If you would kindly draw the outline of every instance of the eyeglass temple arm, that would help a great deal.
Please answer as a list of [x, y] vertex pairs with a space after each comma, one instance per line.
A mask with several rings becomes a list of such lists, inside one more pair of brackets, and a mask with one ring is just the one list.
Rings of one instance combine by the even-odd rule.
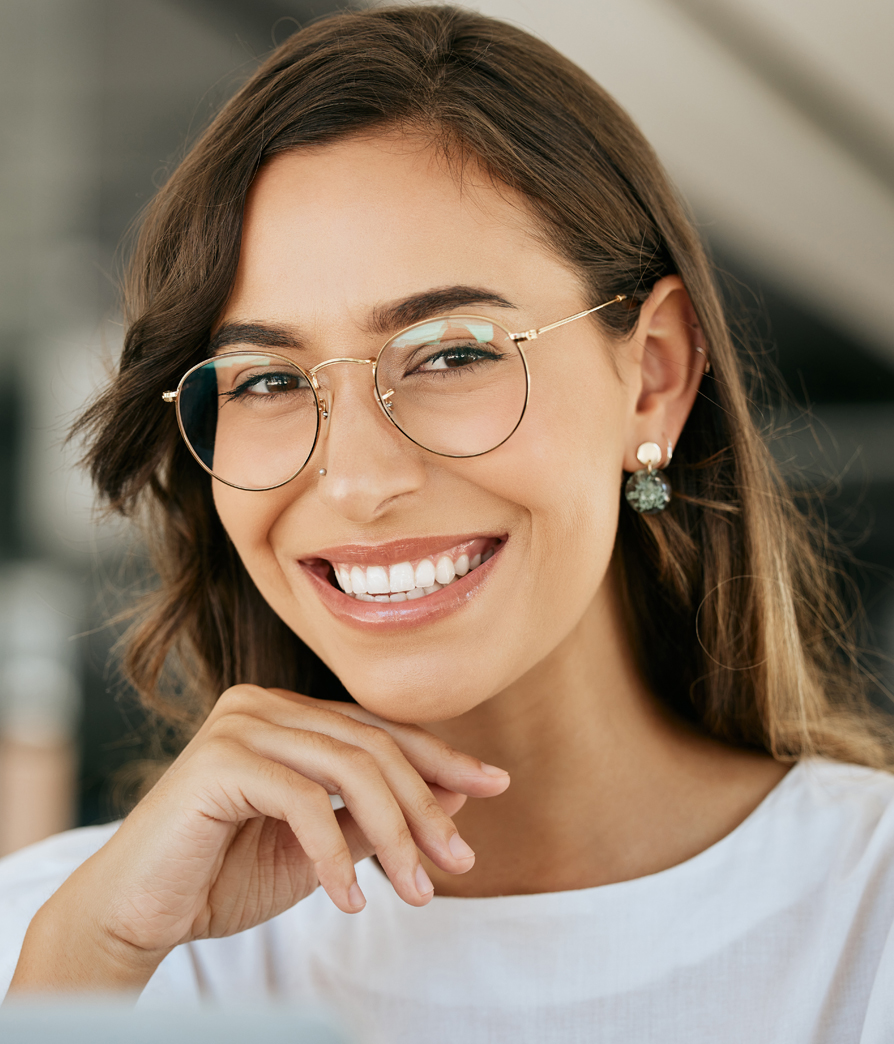
[[598, 311], [612, 304], [617, 303], [626, 299], [626, 295], [619, 294], [610, 300], [592, 308], [575, 314], [539, 328], [509, 335], [514, 342], [535, 340], [542, 334], [576, 320]]

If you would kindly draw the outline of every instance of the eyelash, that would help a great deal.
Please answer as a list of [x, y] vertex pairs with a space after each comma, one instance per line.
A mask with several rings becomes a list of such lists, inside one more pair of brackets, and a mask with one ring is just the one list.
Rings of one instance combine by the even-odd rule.
[[498, 361], [504, 357], [502, 353], [484, 350], [477, 343], [473, 346], [455, 346], [443, 349], [428, 357], [414, 370], [409, 372], [435, 373], [444, 372], [452, 369], [459, 370], [466, 367], [450, 367], [446, 366], [437, 370], [431, 368], [422, 371], [421, 367], [429, 365], [441, 359], [446, 359], [452, 356], [460, 356], [464, 355], [470, 358], [470, 364], [483, 361]]
[[278, 378], [286, 381], [299, 380], [298, 388], [278, 389], [265, 393], [265, 397], [280, 394], [285, 394], [291, 391], [299, 391], [309, 387], [303, 377], [299, 374], [274, 372], [267, 374], [258, 374], [243, 381], [231, 391], [223, 393], [231, 401], [245, 397], [255, 387], [264, 381], [272, 381]]

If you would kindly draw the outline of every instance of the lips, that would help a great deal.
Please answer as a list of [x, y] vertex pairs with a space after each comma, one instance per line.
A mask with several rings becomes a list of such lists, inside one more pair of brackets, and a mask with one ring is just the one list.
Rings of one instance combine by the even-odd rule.
[[331, 562], [334, 577], [342, 591], [358, 600], [400, 602], [429, 596], [463, 577], [491, 558], [499, 541], [490, 537], [479, 537], [465, 541], [439, 552], [415, 559], [407, 558], [401, 561], [388, 563], [384, 561], [366, 565], [335, 561]]
[[399, 541], [376, 546], [350, 545], [327, 549], [312, 558], [302, 558], [299, 563], [326, 605], [338, 616], [357, 624], [404, 625], [439, 617], [463, 604], [490, 574], [493, 560], [505, 544], [506, 536], [463, 536]]

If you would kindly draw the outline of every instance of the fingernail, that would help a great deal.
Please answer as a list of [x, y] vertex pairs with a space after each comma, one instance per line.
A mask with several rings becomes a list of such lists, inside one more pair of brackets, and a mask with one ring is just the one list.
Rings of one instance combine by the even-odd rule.
[[482, 762], [480, 763], [481, 771], [492, 776], [509, 776], [508, 772], [498, 767]]
[[356, 910], [362, 909], [366, 904], [365, 898], [356, 880], [351, 886], [349, 890], [349, 900], [352, 907]]
[[417, 889], [420, 895], [425, 896], [433, 892], [434, 886], [421, 864], [417, 868], [415, 877]]
[[448, 843], [449, 850], [454, 857], [458, 859], [463, 859], [474, 858], [475, 853], [471, 847], [457, 833], [452, 836]]

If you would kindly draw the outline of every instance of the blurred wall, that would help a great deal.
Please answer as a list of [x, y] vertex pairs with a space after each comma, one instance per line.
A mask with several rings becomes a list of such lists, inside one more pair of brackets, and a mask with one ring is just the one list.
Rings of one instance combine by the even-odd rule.
[[[0, 851], [73, 822], [108, 818], [114, 772], [140, 752], [140, 716], [116, 677], [108, 617], [128, 599], [127, 582], [143, 568], [119, 529], [93, 520], [91, 492], [62, 443], [67, 424], [113, 362], [121, 340], [115, 296], [122, 236], [190, 139], [272, 44], [300, 23], [333, 7], [324, 0], [5, 0], [0, 7], [0, 479], [0, 615], [5, 620], [0, 650]], [[797, 402], [812, 404], [816, 423], [807, 431], [789, 400], [774, 394], [756, 405], [767, 420], [789, 424], [774, 446], [781, 459], [806, 467], [808, 484], [834, 483], [826, 510], [865, 564], [850, 569], [866, 600], [878, 643], [894, 653], [894, 458], [889, 449], [894, 429], [894, 138], [894, 7], [886, 0], [861, 0], [847, 8], [830, 0], [481, 0], [474, 7], [533, 29], [587, 68], [638, 120], [689, 201], [725, 276], [732, 311], [766, 361], [777, 365]]]

